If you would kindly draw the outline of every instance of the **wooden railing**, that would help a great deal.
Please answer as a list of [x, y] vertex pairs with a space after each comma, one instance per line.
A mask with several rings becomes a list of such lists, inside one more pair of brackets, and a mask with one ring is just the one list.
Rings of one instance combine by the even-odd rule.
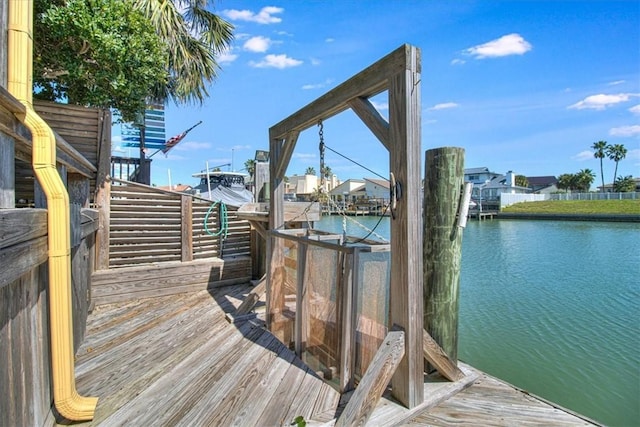
[[[220, 215], [220, 205], [213, 206], [212, 201], [185, 194], [163, 190], [137, 183], [112, 179], [108, 250], [108, 268], [177, 261], [182, 262], [211, 258], [222, 258], [245, 255], [250, 255], [250, 226], [248, 222], [237, 218], [235, 208], [226, 207], [228, 229], [226, 237], [219, 231], [223, 219]], [[204, 222], [208, 213], [207, 228]]]

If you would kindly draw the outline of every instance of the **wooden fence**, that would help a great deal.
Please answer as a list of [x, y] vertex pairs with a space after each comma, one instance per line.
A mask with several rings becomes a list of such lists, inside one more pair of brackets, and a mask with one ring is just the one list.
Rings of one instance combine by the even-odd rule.
[[[220, 230], [221, 221], [225, 218], [220, 215], [221, 204], [213, 205], [212, 201], [185, 194], [163, 190], [141, 184], [113, 179], [111, 189], [111, 200], [109, 234], [109, 268], [144, 265], [174, 261], [185, 262], [196, 260], [250, 255], [250, 226], [248, 222], [237, 218], [236, 208], [228, 207], [226, 211], [228, 230], [226, 236]], [[207, 217], [207, 226], [205, 230], [205, 217]]]

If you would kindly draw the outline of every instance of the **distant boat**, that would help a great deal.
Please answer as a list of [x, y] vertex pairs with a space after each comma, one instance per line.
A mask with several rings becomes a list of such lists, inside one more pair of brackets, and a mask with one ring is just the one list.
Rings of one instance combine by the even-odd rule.
[[204, 171], [192, 175], [193, 177], [200, 178], [200, 183], [194, 188], [198, 194], [203, 198], [218, 202], [222, 202], [228, 205], [238, 207], [246, 203], [250, 203], [254, 201], [254, 197], [252, 192], [247, 190], [245, 182], [250, 175], [238, 172], [210, 171]]

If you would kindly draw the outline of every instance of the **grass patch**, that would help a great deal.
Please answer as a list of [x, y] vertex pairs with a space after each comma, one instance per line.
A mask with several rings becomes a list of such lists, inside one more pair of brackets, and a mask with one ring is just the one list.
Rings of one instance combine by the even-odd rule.
[[640, 215], [640, 199], [636, 200], [605, 200], [583, 201], [574, 200], [572, 201], [546, 201], [524, 202], [514, 204], [503, 209], [501, 212], [510, 213], [554, 214], [611, 214]]

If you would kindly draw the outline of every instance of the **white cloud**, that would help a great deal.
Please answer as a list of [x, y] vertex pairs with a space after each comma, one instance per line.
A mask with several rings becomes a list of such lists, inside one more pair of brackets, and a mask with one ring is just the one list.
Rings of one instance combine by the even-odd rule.
[[376, 110], [381, 111], [388, 110], [389, 108], [388, 102], [377, 102], [372, 100], [371, 103], [374, 107]]
[[262, 61], [258, 62], [251, 61], [250, 65], [257, 68], [275, 68], [282, 69], [301, 65], [303, 61], [291, 58], [284, 54], [278, 55], [270, 54], [266, 55]]
[[292, 156], [292, 158], [301, 159], [311, 159], [316, 158], [316, 154], [312, 153], [293, 153]]
[[631, 137], [635, 135], [640, 135], [640, 125], [630, 125], [628, 126], [623, 126], [617, 127], [610, 129], [609, 134], [612, 136], [627, 137]]
[[244, 43], [243, 48], [248, 51], [259, 53], [262, 53], [267, 51], [272, 43], [272, 42], [269, 38], [261, 36], [256, 36], [250, 38]]
[[233, 150], [247, 150], [251, 149], [251, 146], [249, 145], [235, 145], [230, 148]]
[[281, 18], [273, 15], [282, 13], [285, 9], [272, 6], [268, 6], [261, 9], [258, 13], [248, 10], [238, 10], [234, 9], [228, 10], [223, 10], [222, 14], [232, 20], [247, 21], [262, 24], [270, 24], [279, 23], [283, 20]]
[[480, 45], [474, 46], [465, 50], [464, 52], [478, 59], [498, 57], [513, 55], [521, 55], [531, 50], [533, 46], [517, 33], [512, 33]]
[[333, 38], [326, 38], [325, 41], [327, 43], [331, 43], [335, 41], [335, 39]]
[[582, 161], [589, 160], [594, 158], [594, 153], [591, 151], [585, 150], [571, 157], [572, 160]]
[[448, 102], [444, 103], [439, 103], [428, 109], [429, 111], [433, 111], [447, 109], [455, 108], [459, 107], [459, 104], [452, 102]]
[[629, 107], [629, 111], [634, 114], [640, 114], [640, 104], [634, 106], [630, 108]]
[[461, 65], [466, 63], [466, 61], [461, 59], [455, 58], [457, 59], [453, 59], [450, 64], [453, 65]]
[[318, 89], [323, 88], [327, 86], [333, 82], [333, 80], [332, 79], [328, 79], [324, 81], [325, 82], [314, 84], [307, 84], [302, 86], [302, 89], [305, 90]]
[[632, 149], [627, 151], [626, 159], [633, 160], [640, 160], [640, 149]]
[[223, 52], [216, 56], [216, 60], [218, 64], [226, 64], [234, 62], [238, 57], [238, 55], [237, 54], [233, 54], [230, 50], [227, 50]]
[[319, 59], [315, 58], [310, 58], [311, 63], [313, 66], [317, 66], [321, 64], [321, 61]]
[[627, 102], [631, 97], [640, 96], [640, 94], [626, 93], [622, 93], [618, 94], [613, 94], [609, 95], [605, 94], [600, 94], [588, 96], [584, 99], [568, 107], [570, 109], [588, 109], [603, 110], [608, 107], [623, 102]]
[[607, 84], [611, 86], [622, 84], [626, 82], [625, 80], [617, 80], [619, 81], [614, 81]]

